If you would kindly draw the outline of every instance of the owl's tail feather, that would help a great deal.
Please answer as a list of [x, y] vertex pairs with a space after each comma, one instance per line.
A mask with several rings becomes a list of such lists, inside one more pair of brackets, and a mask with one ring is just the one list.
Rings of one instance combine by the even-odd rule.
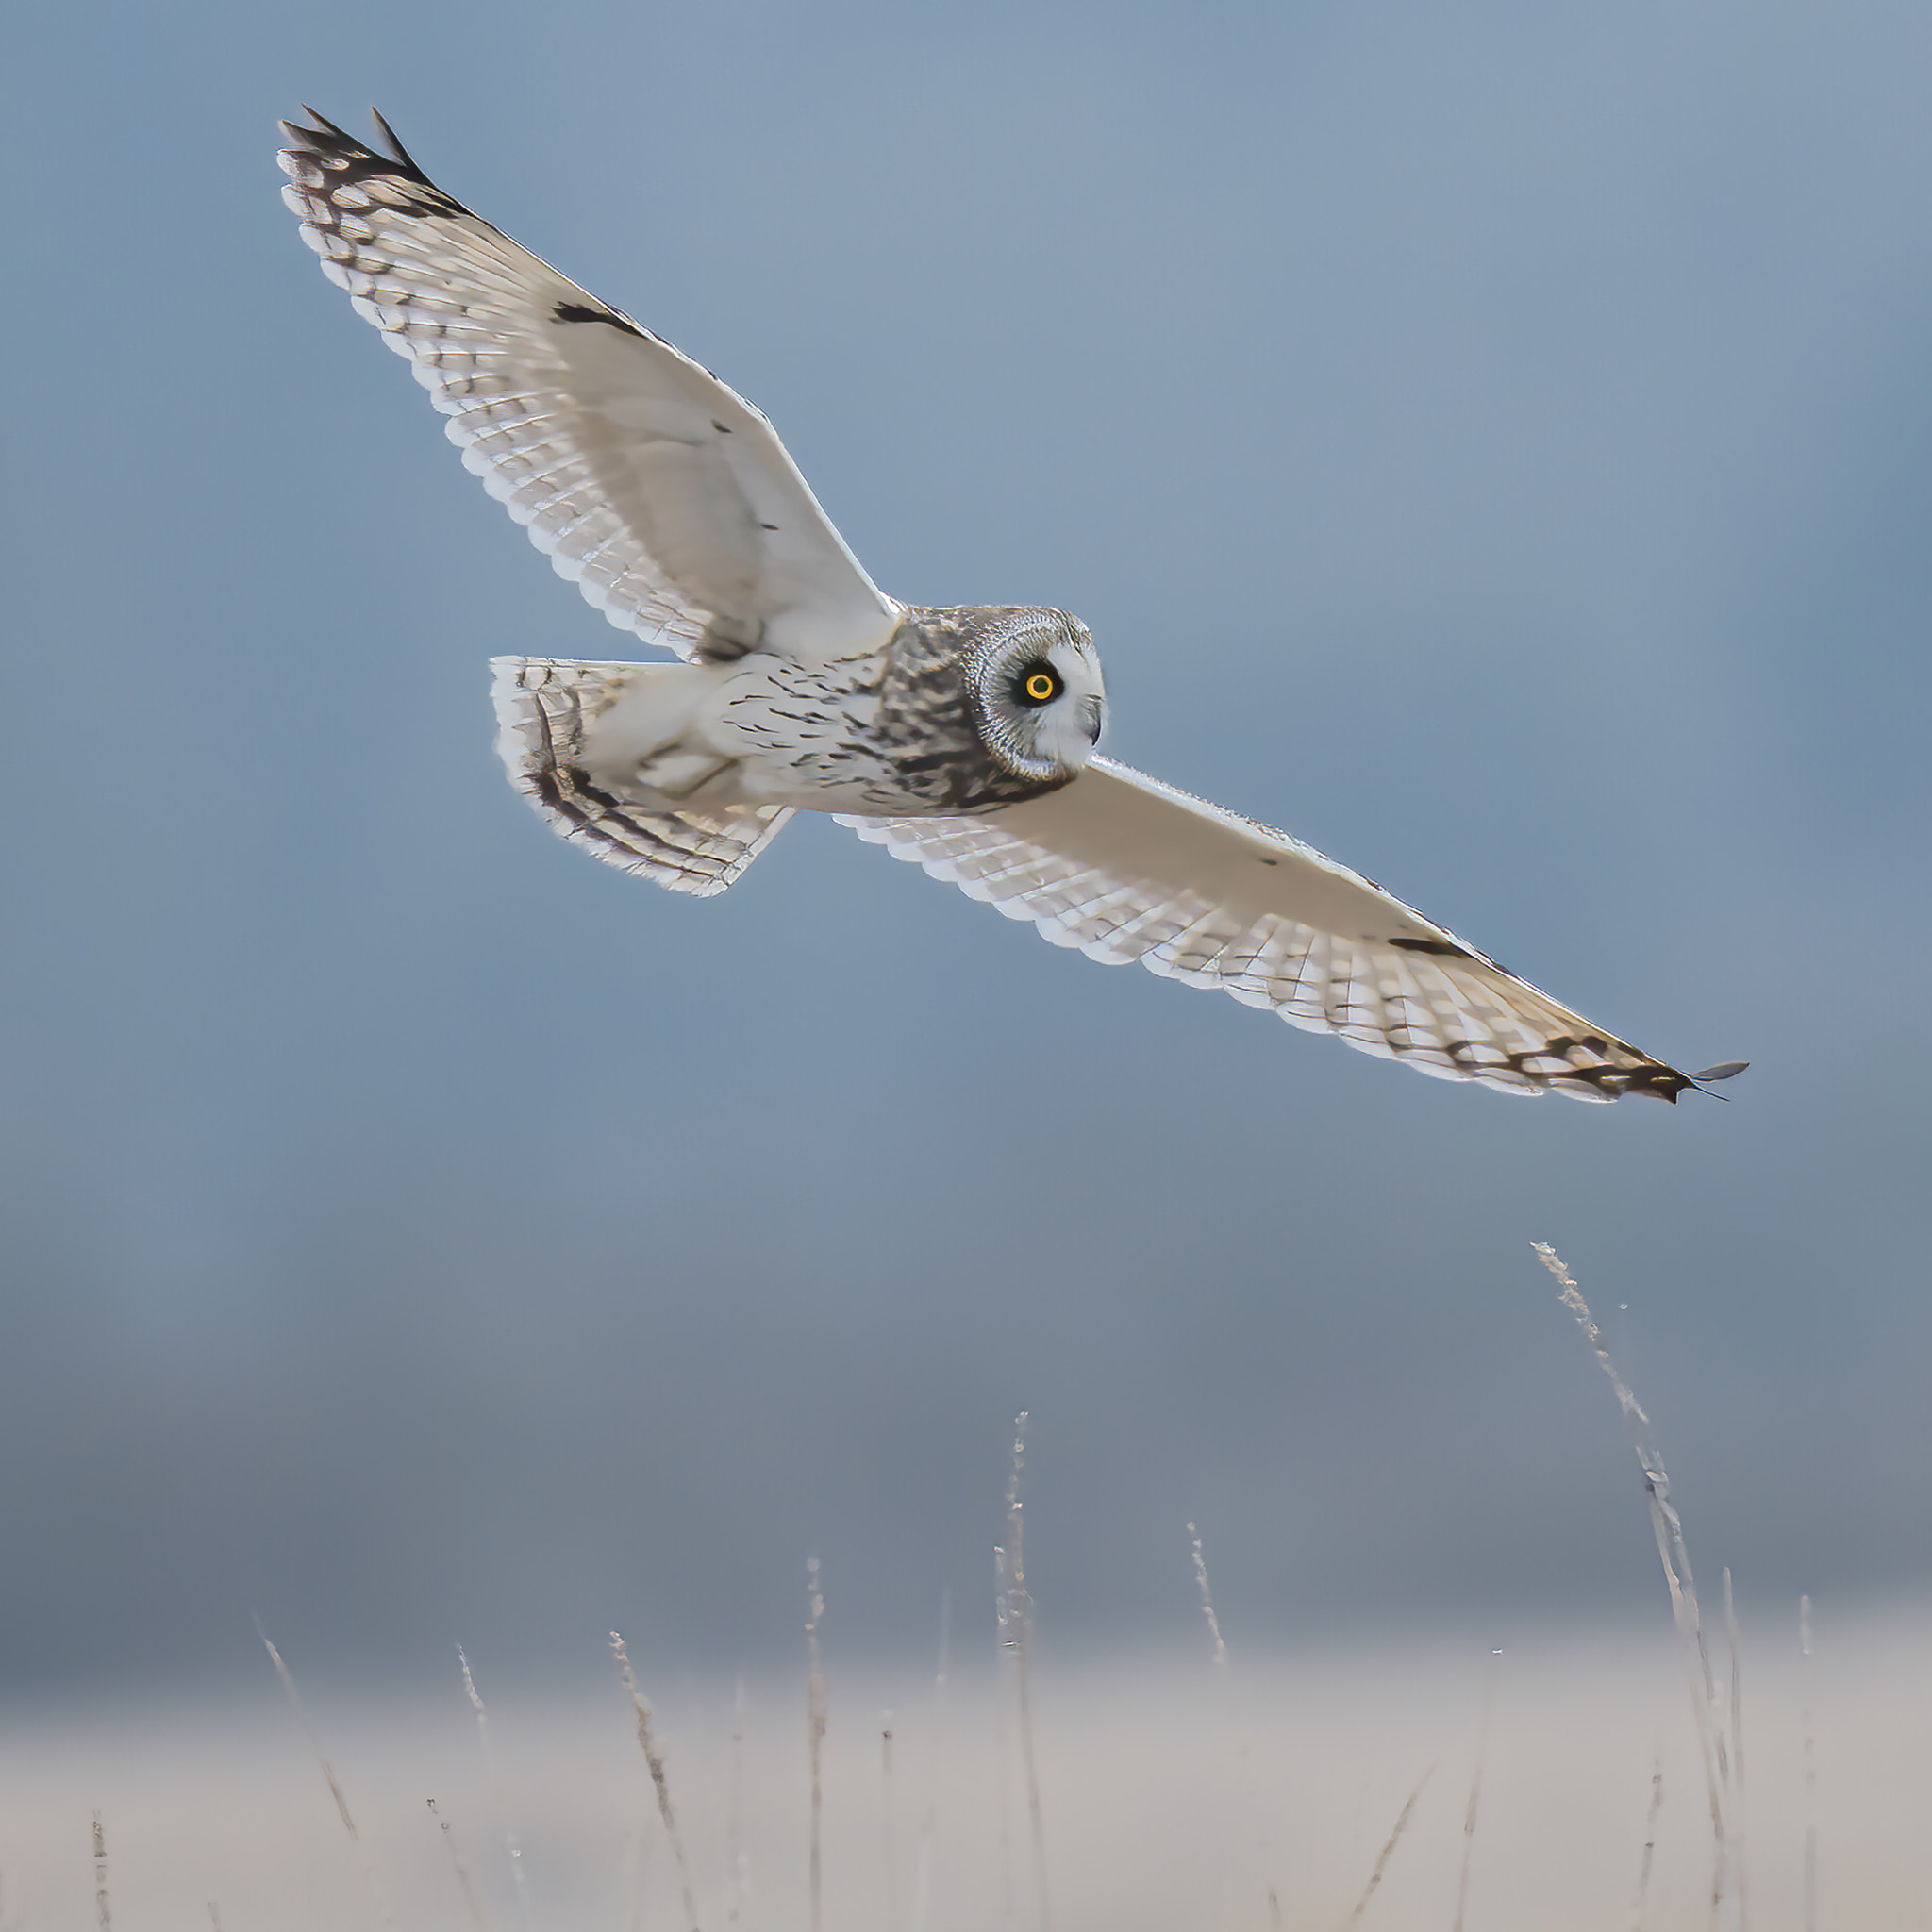
[[493, 660], [492, 698], [499, 724], [497, 748], [513, 785], [562, 838], [628, 874], [691, 895], [711, 896], [730, 887], [790, 817], [791, 808], [774, 806], [723, 806], [712, 811], [669, 808], [661, 796], [642, 793], [605, 772], [592, 773], [585, 761], [585, 729], [624, 693], [643, 680], [702, 675], [696, 666], [651, 666], [506, 658]]

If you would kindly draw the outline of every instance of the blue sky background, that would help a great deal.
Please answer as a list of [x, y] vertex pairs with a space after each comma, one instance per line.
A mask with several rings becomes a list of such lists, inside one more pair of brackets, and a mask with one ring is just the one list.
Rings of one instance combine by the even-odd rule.
[[[344, 4], [301, 10], [184, 2], [168, 9], [42, 8], [14, 24], [3, 142], [12, 189], [5, 1125], [0, 1127], [0, 1688], [253, 1676], [251, 1607], [323, 1672], [440, 1671], [448, 1642], [536, 1670], [623, 1625], [693, 1664], [791, 1650], [806, 1550], [822, 1555], [839, 1643], [924, 1648], [944, 1584], [980, 1627], [1012, 1411], [1034, 1413], [1030, 1576], [1051, 1643], [1161, 1641], [1193, 1617], [1183, 1522], [1202, 1524], [1230, 1638], [1537, 1614], [1658, 1616], [1649, 1533], [1612, 1405], [1527, 1244], [1554, 1241], [1610, 1324], [1661, 1429], [1698, 1556], [1766, 1617], [1932, 1580], [1925, 1108], [1927, 617], [1932, 615], [1932, 13], [1905, 4], [1029, 6]], [[696, 904], [630, 883], [556, 842], [501, 780], [490, 746], [486, 658], [625, 651], [464, 475], [415, 385], [320, 275], [277, 197], [273, 121], [306, 98], [351, 125], [373, 99], [452, 193], [710, 365], [766, 409], [874, 577], [908, 600], [1056, 603], [1089, 621], [1107, 657], [1116, 756], [1313, 840], [1641, 1045], [1682, 1065], [1750, 1058], [1731, 1102], [1589, 1108], [1434, 1083], [1138, 974], [1102, 972], [821, 824], [798, 824], [725, 899]]]

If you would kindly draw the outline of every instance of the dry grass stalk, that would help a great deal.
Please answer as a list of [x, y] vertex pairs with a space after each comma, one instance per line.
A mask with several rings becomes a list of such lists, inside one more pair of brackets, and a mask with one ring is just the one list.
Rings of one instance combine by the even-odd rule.
[[[1010, 1822], [1009, 1726], [1012, 1721], [1003, 1693], [994, 1702], [996, 1735], [995, 1759], [998, 1845], [1001, 1874], [1001, 1924], [1008, 1926], [1017, 1924]], [[994, 1569], [997, 1660], [1003, 1668], [1011, 1654], [1012, 1606], [1010, 1596], [1008, 1554], [1003, 1544], [993, 1547]]]
[[1639, 1875], [1632, 1907], [1632, 1932], [1642, 1932], [1648, 1890], [1653, 1871], [1657, 1830], [1664, 1787], [1660, 1739], [1655, 1757], [1650, 1800]]
[[1454, 1932], [1464, 1932], [1468, 1891], [1493, 1706], [1496, 1676], [1503, 1652], [1495, 1649], [1485, 1688], [1479, 1731], [1478, 1744], [1465, 1812]]
[[439, 1828], [443, 1842], [449, 1853], [455, 1876], [470, 1921], [478, 1932], [488, 1932], [489, 1921], [477, 1896], [469, 1873], [457, 1847], [449, 1823], [441, 1813], [434, 1798], [430, 1796], [425, 1802], [429, 1813]]
[[614, 1630], [609, 1633], [609, 1641], [625, 1690], [630, 1697], [637, 1721], [637, 1735], [655, 1793], [658, 1814], [671, 1846], [678, 1875], [684, 1917], [690, 1932], [699, 1932], [698, 1915], [685, 1854], [673, 1806], [664, 1761], [652, 1730], [652, 1707], [641, 1692], [622, 1635]]
[[377, 1918], [384, 1926], [392, 1926], [395, 1922], [374, 1865], [354, 1821], [341, 1785], [323, 1749], [290, 1670], [257, 1615], [253, 1621], [303, 1732], [316, 1758], [371, 1892]]
[[255, 1624], [305, 1735], [313, 1751], [345, 1830], [352, 1840], [360, 1843], [359, 1834], [340, 1784], [322, 1748], [291, 1674], [276, 1648], [269, 1638], [258, 1616]]
[[1420, 1797], [1432, 1777], [1436, 1767], [1432, 1765], [1423, 1774], [1406, 1801], [1379, 1855], [1362, 1893], [1347, 1919], [1343, 1922], [1344, 1929], [1360, 1922], [1382, 1881], [1393, 1854], [1406, 1833]]
[[111, 1932], [112, 1920], [108, 1882], [108, 1861], [102, 1816], [97, 1808], [92, 1814], [92, 1855], [95, 1881], [95, 1904], [99, 1932]]
[[743, 1831], [743, 1763], [746, 1717], [746, 1694], [743, 1675], [740, 1673], [735, 1684], [725, 1834], [726, 1881], [728, 1897], [727, 1923], [739, 1924], [751, 1893], [751, 1866]]
[[940, 1640], [934, 1685], [933, 1744], [927, 1802], [922, 1821], [915, 1865], [914, 1892], [911, 1924], [912, 1932], [925, 1932], [931, 1894], [931, 1877], [937, 1828], [939, 1781], [944, 1758], [946, 1740], [946, 1693], [948, 1685], [951, 1627], [951, 1588], [947, 1585], [941, 1591]]
[[[1241, 1816], [1242, 1832], [1272, 1859], [1274, 1852], [1272, 1807], [1264, 1804], [1257, 1779], [1256, 1764], [1249, 1739], [1238, 1729], [1224, 1804], [1229, 1817]], [[1212, 1645], [1211, 1664], [1224, 1722], [1244, 1727], [1245, 1720], [1231, 1695], [1229, 1657], [1214, 1607], [1202, 1540], [1196, 1524], [1191, 1521], [1185, 1525], [1190, 1543], [1193, 1573], [1202, 1610]], [[1224, 1919], [1237, 1911], [1231, 1868], [1224, 1881], [1221, 1914]], [[1271, 1888], [1270, 1900], [1276, 1898]]]
[[823, 1932], [823, 1874], [822, 1843], [823, 1805], [822, 1755], [828, 1716], [827, 1698], [819, 1631], [824, 1606], [820, 1585], [820, 1563], [815, 1555], [808, 1558], [808, 1734], [810, 1791], [808, 1874], [810, 1932]]
[[1027, 1412], [1023, 1410], [1016, 1418], [1007, 1504], [1008, 1519], [1009, 1641], [1015, 1657], [1022, 1756], [1026, 1783], [1031, 1841], [1041, 1932], [1051, 1932], [1052, 1923], [1041, 1800], [1030, 1702], [1030, 1655], [1032, 1633], [1032, 1602], [1024, 1581], [1023, 1486]]
[[1229, 1659], [1212, 1601], [1208, 1574], [1205, 1560], [1202, 1541], [1194, 1523], [1189, 1522], [1186, 1526], [1191, 1542], [1193, 1568], [1203, 1611], [1213, 1644], [1213, 1663], [1224, 1672]]
[[481, 1698], [462, 1646], [456, 1646], [466, 1693], [475, 1717], [496, 1824], [509, 1860], [520, 1924], [528, 1932], [530, 1918], [527, 1881], [520, 1841], [507, 1822], [508, 1812], [493, 1750], [487, 1708]]
[[1800, 1666], [1803, 1687], [1802, 1731], [1802, 1761], [1804, 1787], [1804, 1838], [1803, 1882], [1804, 1932], [1817, 1932], [1817, 1836], [1815, 1736], [1812, 1710], [1812, 1604], [1808, 1595], [1800, 1596]]
[[1695, 1586], [1678, 1513], [1670, 1499], [1669, 1479], [1647, 1416], [1614, 1362], [1581, 1291], [1558, 1255], [1546, 1242], [1530, 1244], [1559, 1287], [1561, 1300], [1576, 1321], [1613, 1390], [1644, 1477], [1655, 1535], [1683, 1653], [1705, 1776], [1713, 1840], [1713, 1865], [1710, 1904], [1713, 1925], [1728, 1901], [1734, 1904], [1743, 1927], [1742, 1890], [1737, 1881], [1730, 1818], [1730, 1765], [1723, 1718], [1702, 1625]]
[[623, 1834], [621, 1855], [618, 1866], [617, 1899], [630, 1901], [631, 1907], [629, 1924], [630, 1932], [643, 1932], [645, 1915], [644, 1825], [641, 1822], [625, 1827]]
[[895, 1929], [899, 1923], [894, 1849], [893, 1791], [892, 1767], [893, 1712], [887, 1708], [881, 1718], [881, 1829], [886, 1904], [886, 1925]]
[[1745, 1772], [1742, 1716], [1740, 1632], [1736, 1612], [1730, 1567], [1726, 1564], [1722, 1571], [1723, 1600], [1729, 1664], [1729, 1765], [1731, 1783], [1730, 1817], [1740, 1925], [1748, 1925], [1750, 1905]]

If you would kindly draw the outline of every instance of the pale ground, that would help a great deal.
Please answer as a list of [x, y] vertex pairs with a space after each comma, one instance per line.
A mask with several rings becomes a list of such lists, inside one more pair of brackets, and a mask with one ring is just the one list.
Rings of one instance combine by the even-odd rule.
[[[1053, 1927], [1058, 1932], [1344, 1926], [1409, 1791], [1431, 1773], [1361, 1926], [1453, 1932], [1467, 1799], [1489, 1682], [1494, 1702], [1468, 1891], [1468, 1932], [1629, 1928], [1656, 1760], [1665, 1779], [1646, 1926], [1707, 1926], [1710, 1835], [1679, 1657], [1665, 1626], [1645, 1637], [1516, 1643], [1495, 1660], [1478, 1641], [1324, 1647], [1267, 1658], [1237, 1653], [1224, 1676], [1200, 1651], [1153, 1661], [1073, 1664], [1045, 1650], [1034, 1658], [1035, 1725]], [[246, 1710], [143, 1709], [0, 1726], [0, 1925], [7, 1932], [80, 1932], [98, 1924], [91, 1820], [102, 1814], [111, 1917], [124, 1932], [207, 1932], [213, 1899], [226, 1932], [398, 1926], [573, 1932], [680, 1925], [675, 1872], [622, 1693], [522, 1696], [478, 1661], [502, 1781], [498, 1809], [458, 1677], [407, 1707], [377, 1708], [311, 1690], [311, 1715], [363, 1839], [349, 1840], [308, 1743], [270, 1679]], [[982, 1651], [958, 1668], [943, 1708], [917, 1673], [887, 1685], [832, 1659], [824, 1774], [824, 1922], [831, 1929], [1041, 1926], [1016, 1725]], [[1838, 1619], [1825, 1607], [1814, 1666], [1820, 1927], [1863, 1932], [1932, 1924], [1932, 1617], [1900, 1612]], [[664, 1667], [639, 1643], [703, 1926], [806, 1927], [808, 1789], [803, 1675], [748, 1687], [741, 1777], [742, 1884], [728, 1879], [733, 1751], [730, 1683], [649, 1680]], [[1752, 1924], [1760, 1932], [1803, 1929], [1803, 1687], [1794, 1632], [1746, 1631], [1744, 1727]], [[519, 1910], [503, 1824], [520, 1839], [528, 1913]], [[882, 1772], [881, 1708], [896, 1707], [891, 1782]], [[424, 1804], [431, 1796], [452, 1828], [446, 1844]], [[466, 1867], [479, 1903], [467, 1905], [452, 1851]]]

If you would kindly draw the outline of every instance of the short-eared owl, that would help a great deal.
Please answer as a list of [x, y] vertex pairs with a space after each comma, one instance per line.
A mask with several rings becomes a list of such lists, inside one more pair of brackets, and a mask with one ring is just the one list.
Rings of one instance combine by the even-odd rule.
[[1087, 956], [1204, 986], [1437, 1076], [1600, 1101], [1641, 1092], [1667, 1098], [1738, 1067], [1685, 1074], [1591, 1024], [1362, 877], [1291, 838], [1094, 754], [1107, 712], [1101, 665], [1086, 627], [1057, 609], [905, 606], [880, 592], [839, 537], [763, 415], [679, 351], [552, 270], [434, 186], [378, 119], [389, 153], [375, 153], [312, 112], [310, 126], [284, 124], [286, 195], [325, 270], [427, 389], [466, 464], [608, 621], [685, 661], [644, 664], [505, 658], [494, 664], [500, 749], [513, 782], [565, 838], [625, 871], [698, 896], [728, 888], [796, 809], [816, 809]]

